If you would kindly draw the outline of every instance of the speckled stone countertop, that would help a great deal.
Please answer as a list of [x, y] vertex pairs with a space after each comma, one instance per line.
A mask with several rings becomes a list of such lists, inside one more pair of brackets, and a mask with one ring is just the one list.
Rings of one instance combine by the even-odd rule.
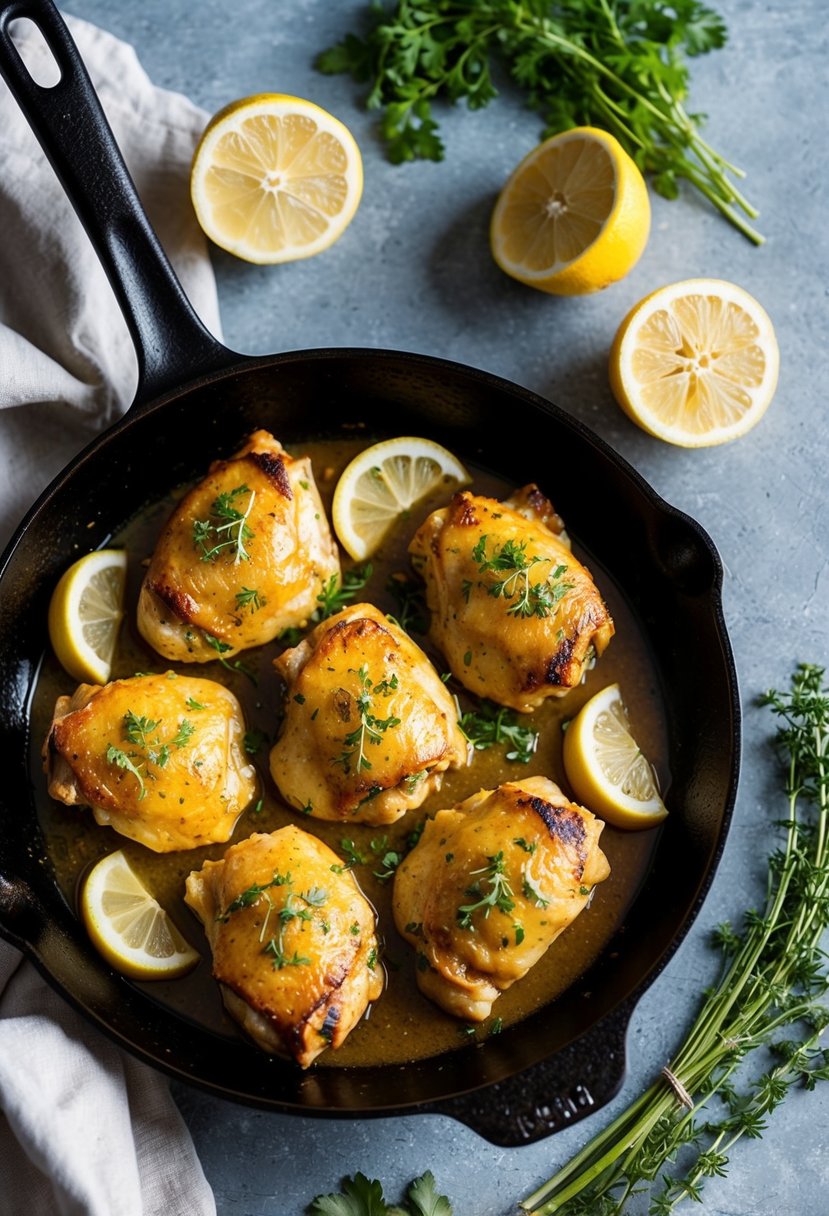
[[[698, 519], [713, 537], [727, 568], [723, 602], [739, 673], [745, 718], [743, 770], [733, 826], [712, 890], [691, 933], [633, 1016], [628, 1039], [628, 1075], [621, 1095], [605, 1110], [541, 1143], [518, 1149], [498, 1149], [443, 1116], [334, 1121], [287, 1117], [238, 1107], [180, 1085], [173, 1088], [215, 1192], [219, 1216], [297, 1216], [312, 1197], [358, 1169], [382, 1179], [391, 1198], [415, 1175], [430, 1167], [460, 1216], [503, 1216], [648, 1084], [676, 1049], [699, 992], [713, 977], [717, 961], [706, 945], [707, 930], [762, 896], [765, 860], [782, 803], [768, 743], [771, 719], [753, 703], [762, 688], [785, 685], [796, 661], [829, 662], [829, 410], [826, 403], [829, 254], [827, 227], [829, 53], [823, 0], [793, 0], [780, 6], [748, 0], [719, 0], [732, 36], [725, 50], [694, 60], [691, 108], [709, 113], [709, 139], [749, 171], [746, 192], [760, 206], [767, 245], [756, 250], [695, 196], [670, 203], [653, 196], [653, 232], [644, 256], [627, 279], [597, 297], [561, 301], [529, 290], [501, 275], [488, 254], [487, 225], [495, 195], [514, 166], [538, 139], [540, 123], [508, 86], [488, 111], [448, 110], [440, 115], [448, 149], [445, 163], [390, 166], [350, 79], [316, 74], [312, 56], [353, 27], [363, 5], [355, 0], [237, 0], [231, 5], [215, 0], [73, 0], [70, 10], [132, 43], [150, 76], [213, 112], [233, 99], [261, 91], [281, 91], [311, 98], [343, 119], [356, 136], [365, 160], [365, 195], [345, 237], [323, 256], [276, 268], [249, 266], [217, 252], [215, 262], [226, 342], [238, 351], [254, 353], [337, 345], [390, 347], [444, 356], [495, 372], [545, 395], [596, 430], [668, 500]], [[732, 279], [752, 292], [772, 315], [782, 350], [777, 398], [760, 426], [736, 444], [696, 452], [671, 448], [638, 431], [615, 406], [606, 382], [607, 352], [618, 323], [631, 305], [656, 286], [697, 275]], [[823, 1216], [829, 1209], [829, 1086], [795, 1094], [770, 1118], [766, 1136], [735, 1149], [727, 1179], [709, 1182], [704, 1210], [714, 1216]], [[43, 485], [80, 442], [56, 431], [53, 455], [43, 463]]]

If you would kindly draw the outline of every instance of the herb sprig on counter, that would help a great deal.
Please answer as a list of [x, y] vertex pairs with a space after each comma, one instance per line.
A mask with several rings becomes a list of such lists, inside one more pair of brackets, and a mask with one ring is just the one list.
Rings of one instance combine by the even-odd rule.
[[405, 1199], [402, 1205], [390, 1205], [386, 1203], [381, 1183], [358, 1173], [343, 1180], [341, 1193], [317, 1196], [307, 1209], [309, 1216], [453, 1216], [451, 1204], [446, 1197], [438, 1194], [434, 1176], [428, 1171], [408, 1185]]
[[[768, 1116], [795, 1084], [811, 1089], [819, 1081], [829, 1079], [829, 1052], [819, 1041], [829, 1022], [829, 1010], [820, 1002], [829, 988], [822, 937], [829, 924], [829, 689], [824, 684], [824, 668], [802, 664], [794, 674], [789, 692], [770, 691], [761, 700], [780, 721], [775, 739], [784, 762], [788, 806], [783, 843], [769, 858], [767, 892], [764, 910], [746, 912], [741, 931], [726, 923], [715, 930], [714, 943], [724, 956], [721, 978], [707, 993], [685, 1042], [664, 1074], [635, 1102], [520, 1206], [537, 1216], [558, 1212], [573, 1216], [610, 1216], [624, 1211], [631, 1196], [659, 1180], [661, 1187], [651, 1198], [650, 1212], [667, 1216], [685, 1199], [700, 1200], [707, 1178], [725, 1175], [730, 1153], [741, 1138], [761, 1136]], [[681, 1149], [681, 1169], [670, 1169]]]
[[699, 134], [705, 116], [685, 111], [690, 79], [687, 59], [724, 46], [728, 33], [720, 15], [696, 0], [497, 0], [396, 0], [394, 4], [374, 3], [368, 11], [368, 25], [363, 37], [352, 33], [317, 57], [317, 68], [326, 73], [349, 72], [355, 80], [369, 84], [366, 108], [382, 110], [381, 129], [394, 164], [414, 159], [443, 160], [445, 150], [432, 109], [433, 100], [464, 101], [473, 111], [484, 107], [497, 96], [492, 71], [504, 67], [545, 122], [544, 136], [582, 125], [596, 125], [612, 132], [642, 170], [651, 173], [654, 189], [668, 199], [677, 197], [681, 178], [689, 182], [750, 240], [759, 244], [763, 239], [743, 216], [753, 219], [758, 214], [734, 183], [745, 174], [716, 151]]

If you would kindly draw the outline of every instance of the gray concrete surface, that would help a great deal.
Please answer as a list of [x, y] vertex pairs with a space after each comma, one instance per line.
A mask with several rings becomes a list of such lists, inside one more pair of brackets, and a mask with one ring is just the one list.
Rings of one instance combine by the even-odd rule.
[[[746, 707], [744, 767], [734, 826], [712, 891], [692, 934], [636, 1011], [629, 1037], [630, 1071], [621, 1096], [603, 1113], [534, 1147], [498, 1150], [444, 1117], [414, 1117], [377, 1121], [314, 1121], [241, 1109], [179, 1086], [175, 1091], [215, 1191], [220, 1216], [296, 1216], [313, 1196], [357, 1169], [383, 1179], [392, 1197], [413, 1176], [430, 1167], [455, 1202], [456, 1216], [502, 1216], [643, 1088], [670, 1056], [715, 962], [705, 944], [706, 930], [760, 896], [772, 821], [783, 813], [768, 752], [769, 718], [752, 704], [757, 691], [786, 682], [797, 660], [829, 660], [829, 502], [826, 328], [829, 251], [826, 234], [828, 41], [823, 0], [794, 0], [782, 5], [721, 0], [732, 36], [727, 49], [694, 62], [692, 108], [708, 112], [710, 140], [748, 170], [746, 193], [760, 205], [767, 245], [757, 251], [696, 198], [654, 202], [650, 246], [629, 278], [598, 297], [567, 301], [536, 294], [503, 277], [488, 257], [486, 230], [492, 202], [509, 171], [538, 138], [538, 121], [509, 91], [483, 114], [459, 109], [441, 115], [448, 147], [446, 163], [390, 167], [350, 80], [315, 74], [312, 56], [352, 26], [361, 2], [317, 0], [194, 0], [73, 0], [69, 9], [132, 42], [155, 82], [184, 92], [211, 112], [232, 99], [266, 89], [312, 98], [348, 123], [363, 150], [367, 182], [361, 208], [343, 240], [321, 257], [279, 268], [258, 268], [215, 257], [226, 340], [239, 351], [258, 352], [328, 345], [376, 345], [433, 353], [487, 368], [547, 395], [607, 438], [667, 499], [695, 516], [712, 534], [727, 566], [725, 605]], [[616, 327], [631, 304], [660, 284], [698, 275], [731, 279], [755, 294], [773, 316], [783, 360], [777, 398], [760, 427], [735, 445], [695, 452], [669, 448], [639, 431], [616, 409], [605, 381], [606, 354]], [[714, 1216], [823, 1216], [829, 1209], [829, 1085], [814, 1093], [797, 1092], [772, 1116], [765, 1139], [738, 1146], [726, 1179], [709, 1183], [703, 1209]]]

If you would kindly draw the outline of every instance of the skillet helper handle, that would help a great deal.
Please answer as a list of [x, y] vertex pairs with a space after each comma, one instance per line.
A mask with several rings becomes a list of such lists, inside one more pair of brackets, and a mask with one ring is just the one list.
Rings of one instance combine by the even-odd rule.
[[[628, 999], [573, 1043], [527, 1069], [481, 1089], [425, 1105], [424, 1112], [447, 1115], [466, 1125], [490, 1143], [502, 1147], [519, 1147], [537, 1142], [579, 1121], [607, 1104], [621, 1088], [626, 1068], [626, 1033], [635, 1005], [635, 999]], [[492, 1050], [500, 1040], [488, 1042], [487, 1049]], [[512, 1032], [521, 1035], [520, 1024]]]
[[[185, 382], [239, 360], [209, 333], [190, 305], [146, 215], [77, 48], [52, 0], [0, 0], [0, 71], [44, 150], [89, 236], [113, 288], [136, 347], [139, 367], [139, 385], [134, 408]], [[25, 65], [9, 32], [10, 23], [25, 17], [38, 27], [61, 72], [60, 81], [50, 88], [36, 84]]]

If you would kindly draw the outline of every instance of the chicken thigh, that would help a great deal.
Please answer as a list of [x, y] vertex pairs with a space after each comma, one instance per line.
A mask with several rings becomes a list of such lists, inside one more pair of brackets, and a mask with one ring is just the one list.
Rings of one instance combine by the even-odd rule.
[[145, 640], [166, 659], [184, 662], [203, 662], [266, 643], [287, 627], [302, 624], [317, 606], [317, 597], [326, 581], [339, 573], [339, 561], [308, 458], [293, 459], [267, 431], [256, 431], [233, 459], [215, 461], [207, 477], [180, 500], [162, 532], [144, 579], [138, 603], [138, 628]]
[[191, 872], [186, 883], [186, 902], [201, 919], [213, 954], [213, 972], [228, 1012], [265, 1052], [293, 1057], [304, 1069], [327, 1047], [339, 1047], [384, 986], [378, 961], [374, 914], [350, 871], [344, 870], [337, 855], [320, 840], [291, 825], [269, 834], [256, 834], [230, 847], [221, 862], [207, 861], [200, 871]]
[[229, 840], [240, 813], [253, 798], [256, 788], [255, 770], [246, 760], [243, 744], [245, 726], [240, 705], [231, 692], [213, 681], [168, 674], [143, 675], [111, 682], [104, 686], [80, 685], [72, 697], [59, 696], [43, 751], [50, 796], [68, 805], [89, 805], [97, 822], [160, 853]]
[[397, 928], [418, 952], [417, 982], [424, 994], [449, 1013], [476, 1022], [486, 1019], [497, 996], [526, 974], [553, 942], [587, 905], [594, 886], [609, 876], [609, 864], [598, 843], [604, 824], [587, 810], [568, 801], [559, 788], [546, 777], [533, 777], [505, 784], [493, 791], [483, 790], [451, 810], [443, 810], [426, 823], [421, 839], [397, 869], [394, 888], [394, 914]]
[[587, 569], [573, 556], [562, 524], [546, 497], [534, 486], [527, 486], [505, 502], [460, 491], [448, 506], [431, 514], [416, 533], [409, 547], [414, 567], [425, 580], [428, 607], [431, 613], [430, 639], [441, 649], [454, 676], [470, 691], [522, 712], [533, 711], [549, 696], [561, 696], [579, 683], [592, 658], [602, 653], [615, 631], [610, 615]]
[[467, 741], [458, 726], [455, 703], [426, 656], [408, 636], [376, 608], [366, 603], [351, 606], [320, 624], [298, 647], [283, 653], [273, 664], [288, 684], [284, 729], [270, 756], [271, 775], [287, 803], [316, 818], [378, 824], [391, 823], [439, 788], [444, 770], [468, 763]]

